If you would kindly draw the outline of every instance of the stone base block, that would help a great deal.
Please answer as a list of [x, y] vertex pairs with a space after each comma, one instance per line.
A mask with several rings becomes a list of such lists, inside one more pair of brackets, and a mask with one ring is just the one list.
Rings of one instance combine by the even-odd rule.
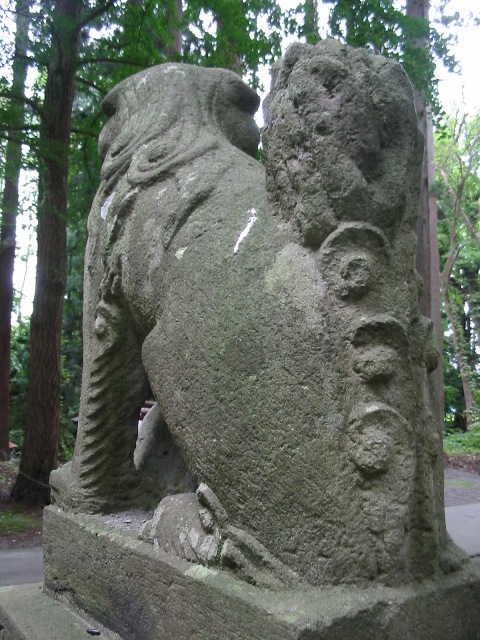
[[216, 571], [163, 554], [138, 539], [138, 514], [124, 514], [116, 518], [66, 513], [54, 507], [47, 507], [44, 518], [45, 588], [54, 596], [79, 607], [124, 638], [130, 640], [343, 640], [472, 640], [480, 638], [480, 566], [469, 563], [460, 571], [438, 580], [395, 589], [383, 588], [356, 589], [351, 587], [329, 587], [317, 589], [275, 591], [259, 588], [241, 581], [224, 571]]
[[89, 632], [98, 631], [102, 640], [122, 640], [117, 634], [108, 630], [84, 612], [56, 600], [44, 592], [42, 582], [24, 585], [6, 586], [0, 587], [0, 640], [85, 640], [90, 637]]

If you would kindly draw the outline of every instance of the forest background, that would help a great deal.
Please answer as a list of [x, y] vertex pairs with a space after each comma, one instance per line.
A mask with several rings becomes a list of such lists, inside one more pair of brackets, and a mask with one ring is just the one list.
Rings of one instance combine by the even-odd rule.
[[[456, 33], [480, 23], [480, 11], [467, 10], [468, 2], [409, 0], [404, 4], [390, 0], [338, 0], [294, 2], [267, 0], [176, 0], [152, 1], [8, 0], [0, 11], [0, 192], [1, 196], [0, 293], [0, 459], [9, 456], [9, 440], [17, 444], [21, 451], [21, 471], [11, 497], [32, 502], [49, 502], [48, 476], [52, 468], [72, 455], [80, 391], [82, 364], [82, 284], [87, 215], [99, 182], [100, 165], [95, 144], [105, 119], [100, 107], [103, 96], [123, 78], [154, 64], [170, 61], [229, 68], [239, 73], [256, 89], [266, 89], [264, 69], [280, 56], [289, 38], [313, 43], [328, 35], [401, 61], [414, 85], [419, 122], [427, 141], [418, 236], [417, 266], [426, 286], [420, 307], [434, 321], [437, 348], [443, 352], [443, 367], [438, 370], [438, 385], [447, 431], [467, 432], [468, 442], [478, 443], [480, 415], [480, 111], [467, 112], [459, 94], [457, 107], [442, 104], [438, 88], [442, 65], [454, 73], [459, 66], [452, 54]], [[16, 273], [28, 274], [27, 265], [33, 253], [37, 259], [33, 312], [24, 311], [28, 278], [14, 289], [12, 277], [17, 248]], [[32, 240], [20, 254], [17, 241], [30, 232]]]

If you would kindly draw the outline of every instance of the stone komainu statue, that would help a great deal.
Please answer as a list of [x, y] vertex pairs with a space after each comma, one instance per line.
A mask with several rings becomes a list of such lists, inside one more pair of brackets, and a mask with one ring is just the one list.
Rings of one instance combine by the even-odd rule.
[[[271, 94], [267, 100], [264, 142], [267, 172], [255, 159], [259, 133], [253, 119], [259, 98], [232, 72], [173, 64], [157, 66], [127, 79], [106, 96], [104, 107], [109, 118], [101, 135], [102, 181], [91, 211], [85, 275], [84, 368], [78, 438], [73, 461], [52, 475], [55, 503], [64, 509], [98, 512], [127, 506], [158, 507], [140, 537], [168, 552], [202, 564], [222, 566], [259, 585], [402, 583], [450, 571], [460, 562], [449, 544], [443, 517], [442, 465], [439, 423], [432, 410], [429, 374], [436, 366], [429, 321], [418, 312], [420, 282], [414, 266], [416, 221], [423, 150], [408, 80], [398, 63], [326, 40], [317, 46], [294, 45], [274, 68]], [[138, 410], [151, 393], [158, 403], [148, 418], [143, 439], [136, 447]]]

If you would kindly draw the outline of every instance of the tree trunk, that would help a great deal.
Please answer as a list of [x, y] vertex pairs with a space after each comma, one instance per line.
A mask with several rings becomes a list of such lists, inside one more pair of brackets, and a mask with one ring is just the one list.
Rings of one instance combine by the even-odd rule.
[[459, 333], [455, 316], [451, 306], [448, 294], [448, 282], [442, 288], [442, 293], [445, 311], [447, 316], [452, 333], [453, 343], [463, 390], [465, 402], [465, 408], [466, 428], [471, 430], [472, 424], [472, 417], [475, 406], [475, 402], [469, 377], [469, 372], [470, 368], [467, 363]]
[[433, 321], [435, 329], [434, 337], [436, 348], [440, 356], [439, 363], [435, 372], [437, 391], [441, 415], [445, 415], [445, 408], [443, 370], [443, 334], [441, 316], [440, 261], [438, 239], [438, 218], [437, 201], [433, 193], [432, 187], [435, 181], [433, 124], [430, 112], [427, 110], [426, 143], [427, 184], [423, 188], [427, 189], [428, 203], [428, 242], [430, 279], [429, 284], [429, 313], [425, 314]]
[[[454, 350], [460, 376], [465, 403], [465, 425], [466, 429], [472, 428], [472, 418], [475, 407], [475, 401], [471, 381], [471, 376], [474, 371], [474, 363], [470, 362], [469, 352], [472, 348], [471, 341], [471, 330], [470, 319], [464, 317], [463, 322], [459, 320], [458, 314], [454, 312], [449, 296], [450, 280], [453, 269], [461, 248], [457, 241], [457, 225], [459, 220], [468, 221], [467, 226], [470, 230], [471, 223], [462, 206], [462, 198], [467, 178], [470, 174], [470, 166], [466, 171], [460, 170], [460, 176], [455, 189], [451, 186], [445, 166], [440, 166], [438, 170], [454, 206], [454, 211], [449, 230], [449, 250], [445, 262], [444, 268], [440, 276], [441, 290], [445, 311], [452, 334]], [[478, 271], [472, 267], [471, 279], [475, 283]], [[456, 154], [451, 147], [448, 154]], [[472, 236], [476, 242], [477, 238], [476, 231]], [[468, 270], [464, 274], [468, 279]]]
[[77, 0], [56, 0], [52, 23], [52, 51], [48, 68], [43, 109], [44, 117], [39, 138], [40, 168], [38, 226], [37, 275], [33, 311], [31, 321], [29, 383], [27, 395], [27, 424], [19, 474], [11, 496], [16, 500], [47, 503], [50, 495], [48, 484], [50, 472], [56, 467], [60, 425], [60, 387], [61, 375], [60, 342], [66, 275], [66, 234], [68, 158], [79, 28], [83, 3]]
[[[443, 351], [443, 339], [440, 306], [440, 277], [437, 220], [437, 207], [435, 197], [431, 195], [431, 187], [435, 180], [435, 174], [433, 162], [434, 149], [433, 144], [433, 124], [430, 111], [422, 92], [414, 88], [415, 105], [419, 119], [419, 125], [424, 137], [425, 143], [424, 162], [420, 200], [420, 212], [417, 227], [417, 257], [416, 261], [417, 269], [424, 282], [423, 292], [419, 300], [421, 312], [433, 321], [435, 329], [435, 345], [440, 355]], [[408, 15], [429, 21], [429, 0], [407, 0], [406, 9]], [[439, 408], [442, 416], [444, 413], [443, 365], [441, 356], [435, 374]], [[416, 47], [428, 47], [428, 40], [424, 38], [419, 38], [411, 42]]]
[[247, 8], [245, 0], [229, 0], [229, 3], [218, 3], [213, 13], [216, 25], [216, 34], [215, 53], [213, 59], [213, 65], [233, 71], [242, 76], [244, 59], [244, 53], [240, 53], [244, 50], [245, 43], [242, 40], [243, 36], [247, 30], [247, 21], [246, 14]]
[[12, 69], [13, 74], [12, 94], [19, 98], [11, 100], [7, 121], [11, 122], [5, 154], [5, 178], [1, 209], [2, 213], [1, 224], [0, 255], [0, 423], [0, 460], [9, 458], [9, 437], [10, 425], [9, 421], [10, 401], [10, 362], [11, 318], [13, 303], [13, 276], [16, 240], [16, 222], [19, 200], [19, 181], [22, 157], [21, 142], [21, 129], [24, 122], [24, 105], [22, 101], [25, 91], [25, 84], [28, 64], [26, 60], [26, 51], [28, 39], [30, 1], [16, 0], [16, 22], [15, 51]]
[[305, 0], [304, 7], [304, 19], [303, 34], [307, 43], [310, 44], [314, 44], [318, 43], [320, 39], [318, 25], [318, 0]]
[[167, 55], [169, 60], [174, 60], [181, 57], [182, 53], [182, 30], [183, 8], [182, 0], [173, 0], [174, 6], [174, 11], [172, 11], [173, 16], [169, 16], [169, 23], [168, 28], [171, 40], [167, 48]]

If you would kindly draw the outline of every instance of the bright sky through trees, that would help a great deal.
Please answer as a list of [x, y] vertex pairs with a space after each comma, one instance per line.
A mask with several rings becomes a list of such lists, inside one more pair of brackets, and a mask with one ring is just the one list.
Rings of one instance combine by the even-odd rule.
[[[472, 20], [464, 26], [452, 29], [459, 40], [452, 48], [454, 54], [459, 63], [460, 71], [458, 75], [449, 73], [440, 65], [438, 69], [438, 76], [440, 80], [439, 88], [441, 101], [444, 109], [447, 113], [453, 110], [454, 106], [460, 106], [464, 100], [466, 112], [471, 115], [475, 112], [480, 111], [480, 84], [478, 80], [478, 62], [480, 58], [480, 27], [474, 25]], [[452, 0], [451, 5], [453, 10], [457, 9], [461, 14], [466, 16], [470, 13], [480, 18], [480, 6], [477, 0]]]

